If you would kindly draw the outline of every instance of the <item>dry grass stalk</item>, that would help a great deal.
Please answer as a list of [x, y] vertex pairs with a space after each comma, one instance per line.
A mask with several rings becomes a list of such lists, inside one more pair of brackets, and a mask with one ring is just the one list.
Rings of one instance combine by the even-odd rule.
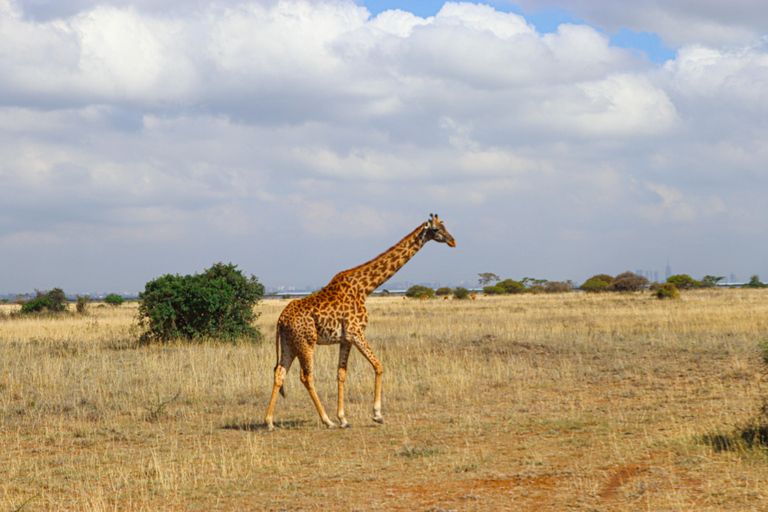
[[[723, 508], [760, 509], [768, 497], [764, 451], [718, 451], [698, 442], [702, 435], [729, 429], [753, 416], [763, 397], [756, 346], [768, 333], [768, 293], [761, 290], [716, 290], [685, 293], [681, 301], [659, 301], [650, 295], [521, 295], [464, 301], [404, 301], [399, 298], [372, 298], [368, 304], [372, 320], [366, 334], [385, 366], [384, 410], [388, 423], [380, 427], [368, 421], [373, 374], [364, 358], [352, 356], [348, 376], [348, 416], [355, 427], [347, 432], [323, 430], [295, 369], [288, 375], [288, 398], [280, 402], [276, 433], [265, 433], [261, 420], [271, 387], [274, 347], [270, 337], [285, 300], [264, 301], [259, 324], [269, 340], [260, 346], [207, 343], [193, 345], [139, 346], [132, 328], [135, 307], [101, 308], [92, 305], [88, 315], [61, 318], [13, 319], [0, 316], [0, 510], [165, 510], [279, 510], [287, 508], [337, 510], [480, 510], [492, 508], [523, 510], [718, 510]], [[316, 381], [324, 404], [335, 401], [337, 347], [318, 347]]]

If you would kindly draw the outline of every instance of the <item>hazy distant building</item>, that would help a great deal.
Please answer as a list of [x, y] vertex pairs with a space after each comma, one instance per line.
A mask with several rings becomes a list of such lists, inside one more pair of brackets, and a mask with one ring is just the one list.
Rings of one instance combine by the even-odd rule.
[[667, 265], [665, 271], [665, 278], [667, 279], [672, 276], [672, 272], [671, 267], [669, 263], [669, 259], [667, 259]]

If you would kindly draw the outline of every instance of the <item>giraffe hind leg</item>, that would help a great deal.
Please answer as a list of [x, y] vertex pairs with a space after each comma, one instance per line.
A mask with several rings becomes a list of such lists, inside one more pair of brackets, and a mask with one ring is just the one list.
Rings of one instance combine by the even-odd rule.
[[315, 388], [314, 384], [313, 369], [312, 354], [305, 354], [307, 353], [299, 355], [301, 366], [301, 380], [308, 392], [324, 424], [329, 428], [336, 428], [336, 426], [330, 419], [324, 409]]
[[273, 388], [266, 416], [265, 417], [265, 422], [268, 430], [274, 430], [273, 419], [274, 409], [276, 404], [278, 392], [284, 396], [283, 385], [289, 369], [295, 357], [295, 356], [287, 351], [284, 351], [280, 361], [275, 368], [274, 373], [274, 379]]

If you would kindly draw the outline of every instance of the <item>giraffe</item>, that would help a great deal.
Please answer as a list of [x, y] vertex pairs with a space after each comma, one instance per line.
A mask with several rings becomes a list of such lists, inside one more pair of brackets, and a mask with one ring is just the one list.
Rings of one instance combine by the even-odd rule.
[[325, 287], [315, 294], [291, 302], [285, 307], [278, 320], [276, 330], [276, 346], [277, 362], [274, 372], [274, 383], [265, 421], [267, 429], [274, 430], [273, 415], [278, 393], [282, 393], [282, 386], [293, 361], [298, 357], [300, 365], [300, 377], [310, 396], [324, 424], [329, 428], [337, 428], [322, 406], [314, 386], [313, 367], [314, 350], [316, 345], [339, 344], [337, 415], [341, 427], [350, 427], [344, 413], [344, 387], [348, 357], [353, 346], [361, 352], [373, 367], [375, 373], [373, 421], [383, 423], [381, 412], [381, 393], [383, 366], [370, 349], [364, 335], [369, 316], [365, 307], [365, 300], [375, 289], [390, 278], [421, 249], [426, 242], [434, 240], [455, 248], [455, 241], [436, 215], [430, 214], [430, 218], [392, 247], [369, 262], [339, 273]]

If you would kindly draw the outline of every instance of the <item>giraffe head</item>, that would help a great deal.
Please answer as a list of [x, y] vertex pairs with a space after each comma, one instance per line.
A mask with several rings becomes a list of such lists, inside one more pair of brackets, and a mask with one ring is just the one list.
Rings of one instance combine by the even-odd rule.
[[422, 233], [426, 241], [433, 240], [438, 242], [445, 243], [451, 247], [455, 247], [455, 240], [447, 230], [444, 225], [439, 219], [437, 214], [430, 214], [430, 218], [424, 225]]

